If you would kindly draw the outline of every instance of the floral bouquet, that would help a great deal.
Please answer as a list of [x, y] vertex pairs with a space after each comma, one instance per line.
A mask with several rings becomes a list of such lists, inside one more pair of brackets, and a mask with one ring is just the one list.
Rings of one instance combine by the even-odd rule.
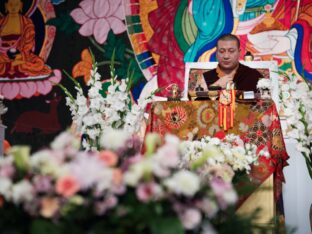
[[104, 82], [101, 80], [101, 76], [98, 72], [97, 64], [92, 55], [93, 63], [91, 73], [91, 77], [87, 84], [88, 86], [88, 91], [86, 96], [78, 81], [68, 75], [69, 78], [74, 82], [77, 93], [75, 98], [68, 90], [68, 89], [60, 84], [58, 86], [62, 88], [66, 95], [66, 103], [69, 107], [71, 112], [73, 123], [76, 127], [76, 131], [82, 136], [82, 147], [87, 150], [96, 150], [100, 149], [100, 137], [106, 130], [111, 128], [118, 129], [124, 129], [131, 134], [138, 134], [141, 129], [142, 123], [144, 120], [144, 112], [146, 105], [150, 102], [152, 97], [157, 90], [148, 97], [144, 99], [138, 99], [137, 103], [132, 103], [131, 98], [130, 89], [131, 83], [128, 78], [119, 80], [117, 78], [114, 67], [114, 55], [113, 55], [110, 67], [111, 80]]
[[296, 146], [298, 151], [301, 152], [305, 159], [309, 174], [312, 180], [312, 112], [312, 84], [305, 80], [299, 80], [294, 74], [281, 73], [283, 78], [280, 83], [280, 97], [283, 104], [283, 113], [286, 118], [287, 127], [284, 135], [296, 140], [298, 144]]
[[181, 149], [181, 142], [175, 136], [166, 136], [164, 143], [161, 142], [160, 137], [154, 134], [148, 135], [145, 143], [146, 153], [141, 155], [139, 138], [131, 137], [125, 137], [125, 130], [110, 130], [100, 139], [101, 148], [107, 149], [99, 151], [79, 151], [81, 141], [67, 132], [63, 133], [52, 142], [50, 148], [42, 150], [30, 156], [28, 147], [13, 147], [9, 156], [0, 159], [0, 233], [7, 233], [96, 233], [153, 233], [157, 234], [170, 233], [252, 233], [252, 228], [264, 228], [255, 226], [253, 222], [254, 216], [244, 217], [235, 215], [235, 204], [237, 200], [237, 195], [230, 181], [211, 173], [210, 177], [202, 177], [190, 168], [178, 168], [182, 160]]
[[218, 171], [222, 173], [224, 179], [231, 181], [234, 175], [234, 172], [240, 171], [249, 173], [252, 164], [257, 164], [259, 157], [270, 157], [269, 152], [265, 148], [259, 151], [256, 145], [248, 143], [244, 143], [239, 136], [232, 134], [228, 134], [221, 138], [214, 137], [214, 138], [207, 136], [199, 140], [191, 141], [184, 141], [181, 145], [181, 149], [183, 157], [181, 163], [182, 167], [193, 168], [199, 167], [204, 174], [219, 167]]

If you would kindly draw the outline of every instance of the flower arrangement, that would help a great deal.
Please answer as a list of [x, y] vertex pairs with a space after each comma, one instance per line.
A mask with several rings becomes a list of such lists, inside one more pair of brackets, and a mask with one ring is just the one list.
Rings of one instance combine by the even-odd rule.
[[298, 144], [296, 146], [298, 151], [301, 152], [305, 159], [309, 174], [312, 180], [312, 116], [312, 84], [305, 80], [299, 80], [294, 74], [282, 73], [281, 74], [283, 78], [280, 82], [280, 98], [283, 104], [283, 114], [286, 118], [287, 125], [286, 130], [284, 134], [291, 138], [296, 140]]
[[119, 138], [119, 145], [110, 146], [112, 150], [107, 149], [100, 151], [79, 151], [81, 141], [67, 132], [61, 134], [51, 143], [51, 147], [40, 151], [30, 156], [28, 147], [13, 147], [10, 154], [4, 158], [0, 158], [0, 232], [29, 233], [35, 234], [44, 233], [148, 233], [156, 234], [169, 233], [221, 233], [238, 232], [251, 233], [252, 221], [253, 216], [243, 217], [236, 215], [234, 207], [237, 199], [237, 195], [231, 183], [213, 174], [208, 179], [200, 177], [196, 172], [190, 169], [179, 169], [178, 165], [181, 160], [181, 142], [175, 136], [166, 136], [164, 143], [160, 143], [160, 137], [154, 134], [148, 135], [145, 142], [146, 153], [141, 155], [138, 138], [120, 138], [125, 130], [113, 130], [109, 134]]
[[267, 78], [260, 78], [257, 84], [257, 88], [261, 90], [262, 89], [266, 89], [271, 90], [272, 84], [271, 85], [271, 80]]
[[257, 146], [253, 144], [247, 143], [246, 144], [241, 140], [239, 136], [233, 134], [229, 134], [222, 138], [214, 138], [207, 136], [199, 140], [191, 141], [185, 141], [180, 145], [182, 145], [181, 150], [183, 157], [181, 163], [182, 167], [197, 167], [198, 164], [204, 173], [208, 172], [217, 168], [223, 169], [225, 173], [221, 173], [226, 176], [224, 178], [231, 181], [234, 175], [234, 171], [244, 171], [249, 173], [252, 164], [257, 164], [258, 159], [261, 155], [267, 158], [270, 156], [268, 150], [263, 149], [257, 153]]
[[97, 63], [93, 60], [91, 73], [91, 77], [87, 84], [88, 86], [88, 93], [85, 97], [84, 92], [78, 81], [67, 75], [74, 82], [77, 93], [75, 98], [64, 86], [59, 85], [63, 90], [67, 96], [66, 99], [66, 104], [69, 106], [74, 124], [79, 134], [83, 136], [82, 147], [87, 150], [95, 150], [100, 148], [100, 136], [102, 136], [104, 131], [107, 131], [112, 128], [115, 129], [125, 129], [130, 134], [138, 133], [140, 130], [142, 122], [144, 118], [144, 111], [147, 104], [151, 99], [153, 95], [145, 99], [139, 99], [136, 104], [131, 102], [130, 91], [130, 83], [128, 79], [129, 78], [118, 80], [115, 74], [114, 63], [114, 55], [113, 55], [110, 67], [111, 73], [110, 71], [111, 78], [106, 91], [104, 83], [101, 81], [101, 77], [97, 70]]

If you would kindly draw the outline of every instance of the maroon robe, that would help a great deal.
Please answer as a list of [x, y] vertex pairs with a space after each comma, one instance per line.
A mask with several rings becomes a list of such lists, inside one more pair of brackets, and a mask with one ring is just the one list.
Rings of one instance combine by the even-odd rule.
[[[249, 67], [242, 64], [239, 64], [239, 66], [234, 76], [233, 82], [235, 83], [236, 87], [237, 90], [248, 91], [252, 91], [257, 92], [257, 84], [258, 80], [262, 77], [261, 73], [255, 69]], [[208, 88], [211, 85], [219, 79], [216, 69], [214, 69], [204, 73], [204, 78]]]

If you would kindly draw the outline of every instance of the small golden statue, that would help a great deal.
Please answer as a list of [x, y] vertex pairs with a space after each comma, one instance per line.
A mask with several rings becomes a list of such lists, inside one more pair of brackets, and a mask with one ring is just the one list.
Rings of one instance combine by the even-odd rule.
[[181, 92], [178, 85], [174, 83], [175, 84], [170, 85], [171, 87], [170, 91], [169, 89], [170, 96], [168, 97], [168, 101], [179, 101], [181, 97]]

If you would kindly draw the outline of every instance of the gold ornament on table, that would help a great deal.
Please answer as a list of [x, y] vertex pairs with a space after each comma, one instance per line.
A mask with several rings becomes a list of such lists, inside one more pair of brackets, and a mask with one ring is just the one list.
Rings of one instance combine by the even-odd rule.
[[168, 96], [168, 101], [179, 101], [181, 98], [181, 91], [178, 85], [174, 83], [170, 85], [166, 88], [170, 88], [169, 92], [170, 94], [169, 98]]

